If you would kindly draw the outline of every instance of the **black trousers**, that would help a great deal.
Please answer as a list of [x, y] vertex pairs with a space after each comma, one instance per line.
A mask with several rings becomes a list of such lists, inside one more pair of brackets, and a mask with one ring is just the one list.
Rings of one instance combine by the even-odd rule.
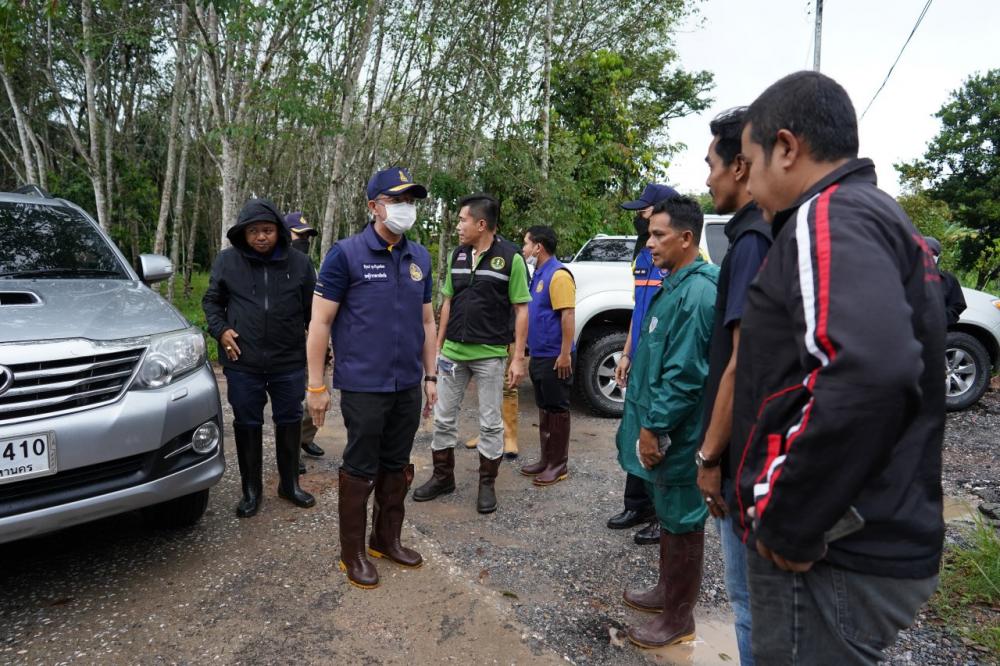
[[350, 474], [374, 480], [379, 466], [388, 471], [399, 471], [409, 464], [414, 437], [419, 426], [422, 402], [422, 392], [420, 386], [409, 389], [388, 393], [373, 393], [341, 391], [341, 409], [347, 431], [347, 444], [343, 457], [343, 468]]
[[632, 510], [641, 512], [652, 511], [653, 507], [652, 502], [645, 488], [645, 483], [642, 479], [631, 474], [627, 474], [624, 496], [624, 505], [627, 510]]
[[[537, 357], [531, 356], [529, 363], [529, 376], [533, 385], [536, 406], [540, 409], [555, 413], [569, 411], [572, 386], [572, 375], [565, 379], [560, 379], [554, 367], [557, 357]], [[572, 365], [575, 366], [576, 356], [574, 352], [572, 356]]]

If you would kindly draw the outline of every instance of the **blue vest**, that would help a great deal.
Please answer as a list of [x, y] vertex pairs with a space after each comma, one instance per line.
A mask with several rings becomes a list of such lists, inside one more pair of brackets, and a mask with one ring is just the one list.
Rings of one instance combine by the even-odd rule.
[[365, 392], [394, 392], [408, 389], [421, 385], [424, 372], [422, 356], [425, 336], [423, 327], [424, 279], [432, 273], [429, 251], [413, 240], [404, 240], [390, 252], [383, 244], [370, 223], [361, 233], [337, 242], [347, 261], [349, 273], [349, 285], [334, 321], [332, 332], [334, 359], [333, 387], [343, 390]]
[[[529, 309], [528, 346], [531, 356], [538, 358], [556, 357], [560, 355], [562, 338], [561, 323], [561, 312], [553, 310], [549, 290], [552, 276], [560, 269], [570, 271], [554, 257], [552, 257], [539, 268], [535, 270], [530, 287], [532, 298], [528, 305]], [[576, 350], [574, 344], [571, 349]]]
[[637, 348], [643, 320], [653, 298], [659, 290], [663, 280], [669, 275], [669, 270], [657, 268], [653, 262], [651, 251], [644, 246], [633, 262], [634, 292], [634, 307], [631, 322], [631, 348], [634, 353]]

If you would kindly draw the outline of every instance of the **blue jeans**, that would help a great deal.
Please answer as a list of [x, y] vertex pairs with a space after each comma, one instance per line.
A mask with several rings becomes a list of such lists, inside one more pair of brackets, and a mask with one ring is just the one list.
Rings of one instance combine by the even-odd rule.
[[234, 422], [241, 425], [254, 427], [263, 425], [264, 406], [270, 396], [272, 419], [275, 424], [301, 423], [303, 411], [302, 404], [305, 391], [305, 368], [283, 373], [270, 373], [262, 374], [237, 371], [226, 367], [223, 372], [227, 380], [227, 398], [233, 410]]
[[762, 664], [815, 666], [832, 665], [873, 665], [883, 660], [883, 651], [894, 642], [899, 631], [911, 625], [917, 613], [937, 586], [937, 576], [923, 579], [900, 579], [864, 574], [832, 565], [825, 561], [816, 562], [806, 573], [792, 573], [781, 570], [754, 550], [747, 553], [747, 566], [754, 628], [752, 639], [754, 658]]
[[[735, 615], [735, 626], [741, 666], [753, 666], [754, 662], [752, 653], [750, 596], [747, 579], [747, 549], [733, 529], [733, 519], [731, 514], [723, 518], [714, 520], [719, 535], [724, 563], [725, 583], [729, 600]], [[723, 481], [723, 496], [727, 497], [729, 481]]]

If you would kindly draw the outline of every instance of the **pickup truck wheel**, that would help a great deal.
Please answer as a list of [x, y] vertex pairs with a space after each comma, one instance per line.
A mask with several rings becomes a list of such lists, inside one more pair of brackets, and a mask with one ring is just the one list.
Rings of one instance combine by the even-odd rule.
[[192, 526], [200, 520], [207, 507], [209, 496], [209, 488], [197, 492], [145, 508], [142, 512], [145, 519], [155, 527], [172, 529]]
[[622, 415], [624, 406], [624, 392], [615, 384], [614, 371], [623, 349], [628, 334], [622, 332], [604, 336], [595, 340], [584, 349], [577, 366], [577, 375], [575, 379], [578, 385], [580, 393], [595, 414], [602, 416], [617, 418]]
[[955, 331], [947, 333], [946, 346], [946, 406], [948, 411], [956, 411], [966, 409], [978, 401], [987, 389], [990, 377], [991, 364], [989, 355], [982, 343], [973, 336], [962, 332]]

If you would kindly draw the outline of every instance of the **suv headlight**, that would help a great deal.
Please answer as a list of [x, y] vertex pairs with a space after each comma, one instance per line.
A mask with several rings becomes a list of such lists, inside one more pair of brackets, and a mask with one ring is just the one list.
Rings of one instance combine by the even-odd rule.
[[200, 331], [189, 330], [179, 334], [173, 333], [155, 337], [151, 341], [150, 346], [135, 378], [134, 387], [155, 389], [168, 385], [174, 380], [204, 364], [206, 360], [206, 351], [204, 339]]

